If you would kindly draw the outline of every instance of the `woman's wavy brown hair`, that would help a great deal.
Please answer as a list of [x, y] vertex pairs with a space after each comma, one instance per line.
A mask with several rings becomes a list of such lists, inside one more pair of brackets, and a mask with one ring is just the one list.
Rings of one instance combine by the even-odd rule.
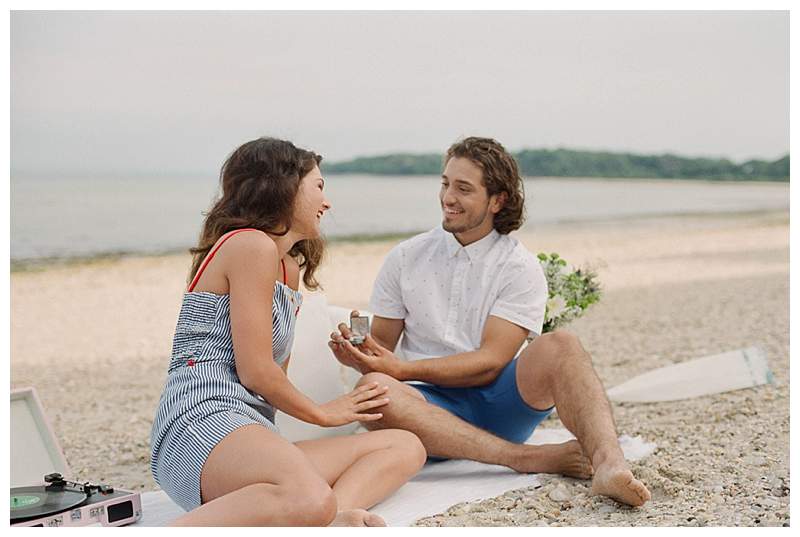
[[[194, 256], [188, 282], [192, 281], [204, 259], [217, 241], [225, 234], [236, 229], [253, 228], [275, 235], [285, 235], [291, 227], [295, 197], [298, 192], [301, 179], [321, 163], [322, 157], [311, 151], [298, 148], [290, 142], [273, 138], [262, 137], [243, 144], [232, 153], [223, 164], [220, 175], [221, 193], [206, 216], [197, 246], [189, 250]], [[296, 259], [303, 273], [303, 282], [310, 291], [320, 287], [314, 275], [322, 260], [324, 252], [324, 241], [320, 238], [298, 241], [288, 253]]]
[[499, 142], [491, 138], [469, 137], [453, 144], [448, 150], [445, 159], [445, 165], [452, 157], [467, 158], [483, 170], [483, 180], [489, 195], [495, 195], [502, 192], [506, 193], [506, 200], [501, 210], [494, 216], [493, 227], [501, 234], [507, 234], [519, 228], [525, 220], [525, 214], [524, 203], [525, 199], [524, 186], [516, 161]]

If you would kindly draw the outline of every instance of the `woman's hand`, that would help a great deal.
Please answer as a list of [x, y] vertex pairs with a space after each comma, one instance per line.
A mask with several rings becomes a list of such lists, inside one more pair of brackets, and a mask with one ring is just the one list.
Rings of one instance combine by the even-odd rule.
[[378, 408], [389, 403], [389, 399], [383, 396], [388, 390], [388, 386], [378, 387], [377, 381], [359, 387], [345, 395], [319, 406], [319, 418], [316, 424], [326, 427], [334, 427], [358, 421], [376, 421], [384, 416], [380, 413], [366, 413], [367, 410]]

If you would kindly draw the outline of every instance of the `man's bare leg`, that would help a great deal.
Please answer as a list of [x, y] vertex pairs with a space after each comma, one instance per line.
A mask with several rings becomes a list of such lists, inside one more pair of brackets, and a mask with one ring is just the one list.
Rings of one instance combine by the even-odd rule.
[[579, 443], [575, 441], [558, 444], [539, 446], [512, 443], [468, 423], [449, 412], [426, 401], [419, 391], [382, 373], [367, 373], [358, 383], [378, 382], [388, 386], [390, 403], [380, 409], [383, 414], [383, 419], [362, 424], [369, 429], [392, 428], [404, 429], [415, 433], [422, 442], [430, 456], [454, 459], [468, 459], [486, 463], [504, 465], [521, 472], [557, 473], [586, 479], [592, 475], [592, 468]]
[[566, 428], [572, 432], [590, 458], [595, 471], [592, 487], [592, 493], [608, 496], [627, 504], [637, 506], [644, 504], [651, 496], [644, 484], [633, 476], [620, 447], [611, 408], [602, 385], [592, 366], [591, 359], [576, 337], [566, 332], [558, 331], [538, 337], [521, 353], [517, 367], [517, 383], [522, 397], [529, 405], [538, 408], [547, 408], [555, 404], [559, 417]]

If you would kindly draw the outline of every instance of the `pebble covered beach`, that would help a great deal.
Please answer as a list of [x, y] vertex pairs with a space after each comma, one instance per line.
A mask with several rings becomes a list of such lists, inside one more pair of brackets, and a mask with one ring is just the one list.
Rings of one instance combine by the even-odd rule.
[[[774, 384], [675, 402], [613, 405], [619, 432], [658, 444], [655, 453], [633, 464], [634, 473], [648, 486], [654, 498], [642, 508], [629, 508], [589, 494], [590, 482], [557, 476], [543, 476], [541, 487], [510, 491], [498, 497], [451, 507], [446, 512], [416, 521], [419, 526], [778, 526], [789, 525], [789, 215], [785, 212], [665, 217], [542, 226], [516, 235], [533, 253], [555, 251], [572, 264], [594, 264], [605, 292], [599, 304], [567, 328], [579, 336], [605, 386], [610, 387], [654, 368], [757, 344], [765, 350], [774, 378]], [[100, 481], [131, 490], [146, 491], [158, 488], [149, 473], [149, 432], [164, 379], [190, 256], [179, 254], [165, 256], [108, 258], [82, 263], [60, 263], [11, 273], [11, 388], [35, 386], [76, 480]], [[365, 309], [372, 283], [384, 256], [396, 241], [332, 244], [320, 276], [330, 304]], [[561, 427], [557, 417], [550, 417], [542, 427]]]

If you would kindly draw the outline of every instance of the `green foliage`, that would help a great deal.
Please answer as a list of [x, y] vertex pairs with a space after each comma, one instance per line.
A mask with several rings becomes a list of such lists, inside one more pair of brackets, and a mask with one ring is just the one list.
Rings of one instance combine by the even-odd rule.
[[[709, 180], [770, 180], [789, 181], [789, 155], [775, 161], [751, 160], [738, 165], [727, 159], [687, 158], [669, 154], [659, 155], [643, 155], [622, 153], [578, 151], [565, 149], [548, 150], [544, 149], [526, 149], [514, 154], [524, 176], [567, 177], [652, 178], [704, 179]], [[363, 157], [345, 162], [324, 165], [326, 173], [357, 173], [381, 175], [439, 175], [442, 170], [442, 156], [435, 154], [394, 154], [385, 156]]]
[[341, 163], [323, 164], [326, 173], [357, 173], [381, 175], [437, 175], [441, 173], [443, 164], [441, 155], [427, 154], [422, 155], [404, 154], [395, 154], [386, 156], [366, 157], [360, 157], [350, 161]]

